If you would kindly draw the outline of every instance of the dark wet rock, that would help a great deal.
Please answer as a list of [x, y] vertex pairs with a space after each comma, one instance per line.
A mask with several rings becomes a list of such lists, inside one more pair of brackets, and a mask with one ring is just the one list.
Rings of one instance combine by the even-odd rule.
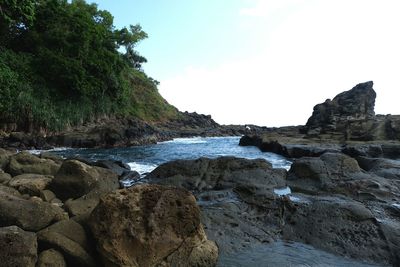
[[107, 192], [103, 192], [99, 193], [95, 191], [87, 194], [79, 198], [75, 199], [70, 199], [65, 202], [64, 207], [66, 211], [71, 215], [69, 216], [78, 216], [88, 214], [98, 205], [100, 198], [103, 195]]
[[63, 210], [55, 206], [45, 202], [28, 200], [22, 198], [4, 191], [0, 191], [0, 226], [7, 226], [16, 225], [27, 231], [38, 231], [57, 221], [64, 219], [66, 216]]
[[71, 266], [83, 267], [90, 266], [97, 266], [95, 260], [76, 242], [70, 239], [64, 235], [59, 233], [55, 231], [42, 231], [38, 233], [38, 240], [39, 246], [43, 249], [47, 249], [54, 248], [62, 253], [68, 265]]
[[92, 255], [94, 249], [89, 242], [88, 237], [84, 229], [80, 224], [73, 220], [69, 219], [60, 221], [38, 232], [38, 240], [40, 249], [55, 248], [61, 252], [69, 266], [97, 266]]
[[166, 163], [159, 166], [146, 177], [155, 182], [162, 184], [184, 187], [189, 190], [201, 191], [210, 190], [217, 190], [230, 189], [238, 187], [256, 187], [260, 190], [271, 192], [275, 188], [286, 186], [285, 177], [286, 179], [286, 170], [282, 169], [273, 169], [271, 164], [262, 159], [251, 160], [232, 157], [221, 157], [216, 159], [202, 158], [194, 160], [179, 160]]
[[64, 257], [61, 253], [54, 249], [49, 249], [40, 253], [38, 258], [37, 267], [67, 267]]
[[217, 261], [218, 249], [214, 242], [208, 240], [200, 222], [200, 210], [193, 195], [186, 190], [156, 185], [138, 185], [127, 189], [119, 190], [109, 194], [103, 198], [92, 214], [89, 223], [90, 227], [97, 242], [97, 248], [102, 257], [104, 266], [215, 266]]
[[[311, 158], [307, 157], [298, 159], [294, 161], [289, 172], [287, 182], [293, 191], [318, 195], [330, 193], [335, 193], [347, 195], [361, 201], [392, 201], [400, 198], [400, 181], [393, 179], [387, 179], [388, 175], [392, 175], [398, 170], [394, 169], [386, 169], [373, 171], [371, 168], [367, 171], [361, 169], [355, 159], [340, 153], [326, 153], [317, 158]], [[368, 165], [366, 162], [360, 165]]]
[[300, 202], [296, 203], [296, 209], [285, 212], [285, 225], [283, 228], [283, 237], [287, 239], [303, 242], [332, 253], [383, 264], [393, 264], [398, 262], [397, 254], [392, 253], [398, 249], [397, 245], [400, 240], [398, 235], [393, 237], [393, 240], [389, 240], [385, 233], [382, 233], [382, 227], [373, 216], [370, 210], [360, 203], [348, 198], [340, 197], [308, 197], [308, 202], [304, 203]]
[[28, 194], [32, 196], [40, 196], [41, 192], [42, 191], [46, 189], [52, 180], [53, 176], [44, 175], [36, 174], [23, 174], [15, 176], [8, 182], [8, 185], [16, 189], [23, 194]]
[[288, 185], [296, 191], [299, 191], [317, 194], [323, 191], [328, 191], [337, 186], [340, 181], [344, 181], [348, 179], [352, 179], [355, 175], [360, 174], [361, 170], [356, 160], [350, 157], [340, 153], [326, 153], [318, 157], [305, 157], [295, 160], [292, 165], [288, 175]]
[[60, 164], [61, 165], [64, 160], [61, 156], [55, 154], [50, 152], [43, 152], [38, 156], [43, 159], [48, 159], [52, 160], [58, 164]]
[[259, 136], [250, 136], [244, 135], [240, 140], [239, 145], [244, 146], [255, 146], [259, 148], [262, 152], [270, 152], [274, 153], [290, 158], [313, 157], [317, 157], [327, 152], [340, 152], [342, 148], [340, 144], [320, 143], [311, 143], [307, 140], [295, 139], [286, 138], [283, 142], [280, 141], [281, 137], [274, 138], [267, 135], [263, 138]]
[[357, 160], [361, 168], [370, 173], [376, 174], [378, 176], [383, 177], [389, 179], [399, 180], [400, 182], [400, 160], [394, 160], [383, 158], [373, 158], [361, 157], [357, 157]]
[[119, 177], [119, 181], [121, 186], [121, 188], [129, 186], [136, 181], [139, 181], [137, 180], [141, 179], [141, 175], [136, 171], [128, 171], [126, 172], [125, 172]]
[[86, 164], [76, 160], [68, 160], [64, 161], [52, 182], [50, 187], [57, 197], [63, 200], [71, 198], [78, 198], [91, 192], [98, 192], [99, 194], [111, 191], [119, 188], [117, 175], [109, 170], [102, 168], [89, 166]]
[[100, 167], [111, 170], [113, 172], [120, 176], [125, 173], [125, 172], [130, 171], [130, 166], [120, 161], [104, 160], [100, 160], [91, 164], [91, 165]]
[[195, 193], [202, 212], [201, 218], [208, 236], [217, 242], [221, 254], [226, 255], [232, 255], [232, 253], [239, 253], [242, 249], [274, 241], [280, 231], [281, 213], [281, 202], [273, 189], [285, 187], [286, 170], [280, 169], [273, 169], [269, 163], [263, 160], [251, 160], [229, 157], [222, 157], [215, 159], [201, 158], [197, 160], [178, 160], [161, 165], [146, 177], [154, 182], [182, 187], [191, 190]]
[[14, 176], [26, 173], [38, 174], [47, 175], [54, 175], [59, 169], [60, 165], [49, 159], [42, 159], [25, 151], [24, 151], [10, 157], [10, 161], [7, 170], [12, 176]]
[[39, 234], [47, 231], [54, 232], [61, 234], [80, 245], [83, 249], [89, 250], [89, 244], [88, 240], [87, 235], [84, 229], [80, 224], [75, 221], [71, 219], [66, 219], [68, 220], [62, 220], [40, 231]]
[[31, 232], [27, 232], [23, 230], [16, 226], [9, 226], [0, 228], [0, 266], [31, 267], [35, 267], [36, 262], [37, 258], [37, 243], [36, 234]]

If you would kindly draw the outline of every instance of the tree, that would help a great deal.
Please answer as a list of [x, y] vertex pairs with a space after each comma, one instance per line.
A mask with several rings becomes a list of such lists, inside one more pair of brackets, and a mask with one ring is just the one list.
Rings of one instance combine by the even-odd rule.
[[135, 49], [136, 45], [141, 41], [149, 36], [142, 30], [141, 26], [137, 24], [138, 25], [130, 25], [129, 30], [125, 26], [123, 29], [115, 31], [117, 38], [117, 45], [125, 47], [125, 59], [133, 68], [137, 69], [141, 69], [141, 65], [147, 62], [147, 59], [139, 54]]
[[10, 38], [15, 35], [19, 35], [23, 31], [33, 24], [35, 13], [35, 9], [38, 1], [32, 0], [0, 0], [0, 45], [7, 45]]

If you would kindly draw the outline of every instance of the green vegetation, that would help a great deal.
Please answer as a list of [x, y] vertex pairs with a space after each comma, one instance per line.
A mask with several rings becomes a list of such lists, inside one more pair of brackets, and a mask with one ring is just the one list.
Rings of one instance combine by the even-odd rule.
[[112, 15], [107, 11], [99, 10], [95, 4], [88, 4], [83, 0], [74, 0], [70, 3], [65, 0], [0, 0], [0, 124], [14, 122], [23, 130], [31, 130], [41, 128], [59, 130], [71, 125], [76, 125], [103, 115], [133, 116], [146, 120], [161, 120], [177, 117], [177, 110], [163, 99], [157, 91], [157, 82], [145, 74], [140, 67], [147, 60], [135, 50], [136, 45], [148, 36], [139, 25], [121, 29], [115, 29]]

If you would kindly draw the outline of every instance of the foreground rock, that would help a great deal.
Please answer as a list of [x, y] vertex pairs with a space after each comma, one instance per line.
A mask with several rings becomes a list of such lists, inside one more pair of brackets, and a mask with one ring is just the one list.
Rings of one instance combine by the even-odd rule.
[[37, 231], [42, 229], [55, 222], [66, 218], [67, 216], [61, 208], [39, 200], [27, 200], [17, 195], [8, 192], [0, 191], [0, 226], [9, 226], [16, 225], [27, 231]]
[[139, 185], [131, 188], [117, 191], [110, 194], [103, 198], [92, 214], [90, 220], [90, 227], [97, 242], [97, 248], [102, 257], [105, 266], [215, 266], [217, 261], [218, 249], [214, 242], [208, 240], [200, 222], [200, 211], [192, 194], [185, 190], [154, 185]]
[[0, 258], [1, 266], [14, 266], [35, 267], [36, 262], [37, 258], [37, 242], [35, 233], [23, 231], [23, 230], [16, 226], [6, 227], [0, 228]]
[[10, 157], [10, 161], [8, 167], [8, 172], [14, 176], [26, 173], [38, 174], [47, 175], [54, 175], [59, 169], [60, 165], [52, 160], [48, 159], [41, 159], [27, 152], [22, 152]]
[[[379, 223], [373, 214], [367, 207], [360, 203], [349, 198], [339, 196], [327, 197], [312, 197], [303, 195], [302, 198], [308, 202], [301, 202], [296, 204], [294, 209], [285, 212], [285, 224], [282, 232], [285, 239], [303, 242], [324, 250], [337, 254], [387, 265], [397, 266], [400, 264], [399, 249], [400, 236], [394, 233], [400, 225], [399, 222], [392, 224], [385, 222]], [[391, 230], [385, 232], [386, 227]]]
[[99, 198], [103, 195], [119, 188], [118, 175], [109, 170], [99, 167], [90, 166], [82, 162], [75, 160], [65, 160], [52, 181], [50, 187], [57, 197], [63, 200], [69, 200], [64, 203], [68, 211], [72, 216], [88, 214], [95, 208], [99, 201]]

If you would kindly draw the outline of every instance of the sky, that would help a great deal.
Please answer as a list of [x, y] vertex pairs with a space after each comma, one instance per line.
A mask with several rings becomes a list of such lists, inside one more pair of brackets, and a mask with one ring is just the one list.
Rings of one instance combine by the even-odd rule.
[[316, 105], [360, 83], [372, 80], [377, 94], [375, 110], [379, 114], [400, 114], [400, 33], [400, 1], [396, 0], [193, 0], [95, 0], [100, 9], [105, 9], [113, 13], [115, 25], [119, 28], [133, 24], [140, 24], [149, 37], [138, 45], [137, 51], [149, 60], [143, 67], [147, 74], [160, 82], [159, 91], [166, 100], [182, 111], [210, 114], [219, 124], [253, 124], [266, 126], [304, 125]]

